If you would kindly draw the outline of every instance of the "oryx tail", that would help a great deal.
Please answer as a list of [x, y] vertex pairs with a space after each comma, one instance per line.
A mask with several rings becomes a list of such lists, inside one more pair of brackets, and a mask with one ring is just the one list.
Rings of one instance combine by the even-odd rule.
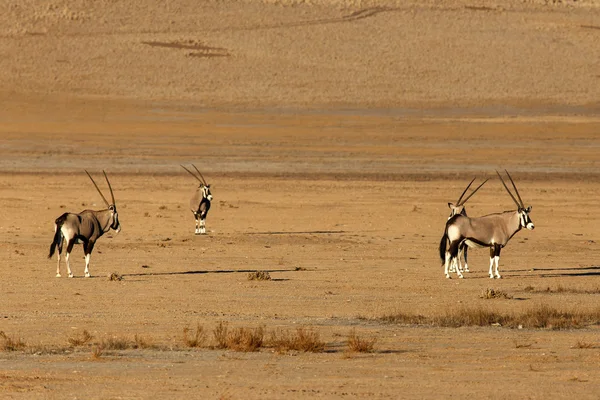
[[442, 264], [443, 265], [445, 261], [446, 249], [447, 247], [448, 237], [446, 229], [441, 239], [439, 247], [440, 257]]
[[59, 246], [59, 253], [60, 251], [60, 246], [62, 242], [63, 238], [61, 228], [67, 217], [68, 213], [65, 213], [59, 217], [55, 221], [55, 234], [52, 243], [51, 242], [48, 258], [50, 258], [54, 255], [56, 247]]

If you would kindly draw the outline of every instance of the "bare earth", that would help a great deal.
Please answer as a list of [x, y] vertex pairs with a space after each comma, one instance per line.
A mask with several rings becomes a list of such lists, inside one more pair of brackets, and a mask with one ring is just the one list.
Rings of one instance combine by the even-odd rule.
[[[599, 398], [600, 345], [598, 323], [574, 330], [520, 329], [498, 326], [446, 328], [381, 322], [383, 316], [405, 312], [431, 317], [470, 308], [517, 314], [545, 305], [564, 311], [596, 312], [600, 296], [600, 45], [600, 1], [415, 2], [367, 1], [215, 1], [127, 2], [5, 1], [0, 4], [0, 265], [0, 332], [25, 341], [25, 349], [0, 352], [0, 398], [440, 398]], [[537, 229], [518, 233], [501, 254], [502, 281], [487, 278], [488, 250], [471, 250], [467, 278], [446, 280], [439, 262], [438, 245], [448, 213], [446, 203], [455, 200], [471, 178], [494, 178], [494, 168], [511, 171]], [[55, 278], [56, 261], [47, 259], [54, 219], [64, 212], [104, 206], [82, 169], [99, 176], [104, 168], [111, 178], [124, 231], [100, 238], [91, 259], [92, 279], [84, 279], [81, 245], [73, 251], [74, 279]], [[220, 321], [233, 328], [312, 329], [326, 342], [325, 353], [278, 353], [269, 348], [251, 353], [185, 347], [183, 330], [201, 324], [210, 335]], [[196, 182], [178, 165], [196, 163], [211, 184], [215, 199], [207, 221], [208, 236], [193, 236], [194, 219], [187, 206]], [[495, 178], [468, 202], [470, 216], [513, 209], [514, 203]], [[155, 348], [110, 350], [94, 358], [97, 343], [112, 337], [132, 339], [137, 335]], [[353, 328], [360, 337], [377, 339], [373, 353], [348, 353], [346, 343]], [[67, 341], [86, 330], [93, 335], [91, 343], [73, 348]], [[510, 299], [481, 299], [488, 287], [511, 294]], [[269, 271], [272, 281], [249, 281], [248, 271]], [[122, 275], [122, 281], [107, 280], [112, 272]]]

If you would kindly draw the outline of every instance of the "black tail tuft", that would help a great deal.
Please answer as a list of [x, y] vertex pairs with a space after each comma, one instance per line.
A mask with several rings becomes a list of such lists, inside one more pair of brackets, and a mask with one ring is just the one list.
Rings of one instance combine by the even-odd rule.
[[444, 234], [441, 239], [439, 247], [440, 257], [443, 265], [445, 262], [445, 258], [447, 242], [448, 242], [448, 237], [446, 232], [444, 232]]
[[55, 220], [55, 224], [56, 230], [53, 240], [50, 246], [48, 258], [50, 258], [54, 255], [56, 247], [60, 245], [62, 240], [62, 235], [61, 228], [66, 219], [67, 215], [67, 213], [65, 213]]

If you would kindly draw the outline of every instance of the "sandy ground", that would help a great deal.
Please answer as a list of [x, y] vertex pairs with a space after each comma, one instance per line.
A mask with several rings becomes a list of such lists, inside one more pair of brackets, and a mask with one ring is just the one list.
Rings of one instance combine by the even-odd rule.
[[[597, 69], [600, 14], [597, 2], [443, 2], [206, 2], [171, 2], [161, 6], [142, 6], [142, 2], [37, 2], [0, 4], [0, 100], [0, 208], [1, 294], [0, 331], [26, 342], [25, 351], [0, 351], [0, 398], [434, 398], [597, 398], [600, 391], [598, 325], [573, 330], [517, 329], [496, 326], [448, 328], [384, 323], [378, 318], [399, 312], [436, 316], [466, 308], [518, 314], [544, 304], [565, 311], [596, 311], [599, 297], [600, 148], [599, 77]], [[471, 177], [494, 178], [494, 168], [511, 170], [525, 203], [532, 206], [536, 230], [519, 232], [501, 254], [502, 281], [487, 278], [488, 250], [470, 252], [471, 273], [464, 280], [444, 278], [437, 249], [449, 209]], [[100, 238], [91, 259], [91, 279], [84, 279], [81, 246], [73, 250], [74, 279], [55, 278], [56, 261], [46, 259], [56, 217], [65, 212], [102, 207], [101, 200], [82, 169], [97, 175], [106, 168], [113, 185], [123, 231]], [[269, 349], [248, 353], [184, 347], [183, 330], [200, 324], [210, 332], [221, 320], [231, 327], [312, 328], [328, 343], [324, 353], [276, 353]], [[193, 162], [204, 172], [215, 197], [204, 236], [193, 236], [193, 218], [186, 206], [196, 183], [179, 165]], [[515, 205], [495, 178], [468, 202], [471, 216], [511, 209]], [[110, 337], [132, 339], [137, 334], [158, 348], [109, 351], [94, 359], [95, 344]], [[373, 354], [347, 353], [346, 340], [353, 328], [361, 337], [377, 339]], [[72, 348], [67, 340], [87, 330], [94, 336], [90, 345]], [[481, 299], [480, 294], [489, 287], [509, 293], [512, 299]], [[269, 271], [272, 281], [248, 281], [248, 271]], [[106, 279], [112, 271], [124, 276], [120, 282]]]

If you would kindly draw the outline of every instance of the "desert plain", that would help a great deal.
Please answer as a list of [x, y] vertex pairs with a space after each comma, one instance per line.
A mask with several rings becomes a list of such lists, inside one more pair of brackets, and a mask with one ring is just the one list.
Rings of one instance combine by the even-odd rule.
[[[600, 1], [188, 1], [150, 2], [50, 0], [0, 3], [0, 272], [0, 397], [9, 399], [124, 398], [280, 399], [285, 398], [598, 398], [600, 391], [600, 230]], [[478, 216], [516, 208], [494, 171], [510, 171], [537, 229], [518, 231], [500, 255], [501, 280], [488, 278], [489, 250], [471, 249], [466, 279], [445, 279], [437, 248], [449, 213], [447, 202], [454, 202], [472, 178], [491, 180], [467, 202], [469, 215]], [[100, 237], [91, 257], [91, 278], [83, 278], [84, 258], [77, 244], [71, 258], [75, 278], [56, 278], [56, 259], [47, 258], [57, 216], [105, 206], [83, 170], [88, 170], [107, 194], [101, 171], [110, 177], [123, 230]], [[202, 171], [214, 194], [205, 235], [194, 235], [194, 220], [187, 204], [198, 183], [179, 166], [194, 164]], [[214, 335], [216, 327], [264, 331], [264, 345], [253, 352], [218, 348]], [[277, 349], [270, 342], [271, 334], [295, 334], [299, 329], [317, 335], [322, 347], [316, 352]], [[352, 334], [373, 345], [371, 351], [353, 351], [348, 341]], [[201, 328], [206, 337], [199, 347], [190, 347], [190, 337]], [[270, 274], [270, 280], [249, 280], [257, 270]]]

